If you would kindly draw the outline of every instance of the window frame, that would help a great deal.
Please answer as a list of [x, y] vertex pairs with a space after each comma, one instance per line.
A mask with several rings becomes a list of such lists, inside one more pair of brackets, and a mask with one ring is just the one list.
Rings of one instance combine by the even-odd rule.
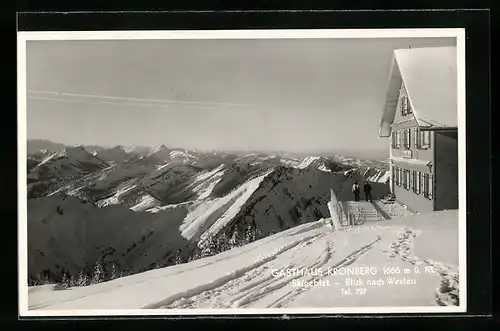
[[403, 137], [402, 141], [403, 149], [408, 150], [412, 149], [411, 148], [412, 139], [411, 138], [411, 128], [407, 128], [402, 130], [403, 132]]
[[417, 183], [417, 171], [415, 170], [411, 170], [410, 177], [410, 183], [411, 191], [414, 193], [418, 192], [417, 191], [416, 185]]
[[415, 188], [416, 188], [415, 192], [418, 196], [419, 195], [421, 194], [421, 173], [420, 171], [416, 171], [416, 179]]
[[433, 175], [429, 173], [424, 173], [423, 176], [423, 189], [424, 187], [423, 193], [424, 197], [430, 200], [432, 200], [434, 195], [434, 184]]
[[425, 196], [426, 189], [425, 188], [425, 173], [421, 172], [420, 185], [420, 190], [422, 195]]
[[410, 190], [410, 170], [408, 169], [403, 169], [403, 188], [407, 190]]
[[424, 135], [423, 139], [422, 146], [423, 149], [427, 149], [430, 148], [431, 144], [432, 136], [432, 132], [427, 130], [422, 132], [424, 133]]
[[399, 186], [399, 176], [398, 171], [399, 173], [399, 168], [396, 166], [394, 166], [393, 170], [393, 174], [394, 184], [397, 186]]
[[416, 148], [425, 150], [431, 148], [432, 132], [428, 130], [422, 130], [419, 128], [417, 128], [417, 139], [416, 137], [417, 144]]
[[414, 148], [418, 148], [418, 127], [413, 127], [412, 130], [412, 145]]
[[397, 145], [398, 145], [397, 142], [397, 131], [395, 130], [394, 129], [391, 133], [391, 148], [398, 148]]
[[410, 104], [409, 99], [407, 94], [406, 94], [402, 96], [401, 101], [401, 110], [400, 112], [402, 116], [406, 116], [412, 114], [413, 112]]
[[402, 185], [402, 177], [401, 170], [403, 170], [399, 167], [396, 167], [396, 185], [401, 187]]
[[434, 196], [434, 182], [433, 175], [431, 174], [429, 174], [428, 180], [429, 182], [428, 187], [429, 185], [428, 198], [428, 199], [432, 200]]

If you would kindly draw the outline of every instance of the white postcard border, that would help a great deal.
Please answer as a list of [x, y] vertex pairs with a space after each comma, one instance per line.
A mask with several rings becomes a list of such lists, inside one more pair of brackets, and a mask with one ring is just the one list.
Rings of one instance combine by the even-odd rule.
[[[262, 30], [218, 30], [110, 31], [80, 31], [18, 32], [17, 44], [18, 96], [18, 257], [18, 272], [19, 316], [25, 317], [72, 316], [157, 316], [180, 315], [190, 316], [197, 315], [249, 315], [296, 314], [386, 314], [409, 313], [449, 313], [466, 312], [467, 289], [466, 232], [466, 168], [465, 53], [465, 30], [460, 28], [450, 29], [332, 29], [288, 30], [284, 29]], [[455, 37], [457, 42], [458, 121], [459, 171], [459, 253], [460, 305], [453, 307], [420, 307], [416, 306], [402, 307], [343, 307], [321, 308], [283, 308], [255, 309], [251, 308], [237, 309], [179, 309], [75, 310], [28, 310], [27, 249], [27, 227], [26, 146], [27, 142], [26, 121], [26, 101], [27, 97], [26, 82], [26, 42], [37, 40], [118, 40], [145, 39], [150, 40], [173, 39], [286, 39], [367, 38], [444, 38]]]

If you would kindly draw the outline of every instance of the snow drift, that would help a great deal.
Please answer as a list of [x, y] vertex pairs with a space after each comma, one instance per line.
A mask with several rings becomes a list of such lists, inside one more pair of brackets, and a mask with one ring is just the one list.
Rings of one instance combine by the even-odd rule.
[[[458, 305], [458, 211], [447, 211], [417, 215], [333, 232], [325, 220], [301, 225], [238, 248], [192, 262], [146, 272], [90, 286], [56, 290], [52, 287], [40, 287], [29, 291], [29, 309], [60, 310], [91, 309], [137, 309], [250, 308], [379, 307], [383, 306], [392, 307]], [[343, 295], [348, 279], [358, 278], [365, 282], [363, 295]], [[368, 276], [346, 276], [339, 272], [343, 268], [376, 268], [379, 274]], [[383, 267], [394, 269], [417, 268], [423, 272], [404, 276], [382, 275]], [[366, 286], [367, 280], [384, 280], [378, 285]], [[405, 285], [398, 285], [393, 278], [408, 278]], [[442, 282], [447, 282], [449, 290], [443, 292]], [[321, 273], [304, 272], [322, 269]]]

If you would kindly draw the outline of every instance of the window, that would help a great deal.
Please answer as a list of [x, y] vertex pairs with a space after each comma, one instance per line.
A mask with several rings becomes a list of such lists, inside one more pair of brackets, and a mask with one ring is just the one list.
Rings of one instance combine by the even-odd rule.
[[403, 145], [404, 149], [410, 149], [411, 147], [411, 129], [403, 129]]
[[391, 147], [394, 148], [398, 148], [398, 144], [397, 140], [398, 136], [398, 132], [396, 131], [392, 131], [391, 136]]
[[417, 137], [416, 138], [416, 147], [420, 149], [425, 149], [430, 148], [431, 136], [432, 132], [430, 131], [422, 131], [421, 129], [417, 129], [416, 132]]
[[417, 148], [418, 148], [418, 128], [414, 127], [416, 128], [412, 128], [412, 147]]
[[411, 170], [411, 177], [410, 181], [411, 189], [413, 192], [418, 194], [417, 191], [417, 180], [418, 172], [414, 170]]
[[429, 188], [427, 197], [430, 199], [434, 198], [433, 197], [433, 187], [434, 189], [433, 181], [433, 177], [434, 176], [430, 175], [428, 177], [428, 186]]
[[431, 137], [432, 132], [430, 131], [423, 131], [422, 134], [423, 134], [422, 141], [422, 145], [421, 143], [422, 148], [428, 148], [430, 147]]
[[433, 198], [433, 176], [430, 174], [424, 174], [423, 177], [423, 194], [426, 198], [431, 199]]
[[415, 174], [415, 182], [416, 180], [415, 189], [415, 193], [417, 194], [421, 194], [421, 172], [417, 171]]
[[412, 130], [413, 129], [409, 128], [407, 130], [407, 149], [411, 149], [412, 145], [411, 146], [412, 140]]
[[424, 185], [425, 180], [424, 179], [424, 173], [420, 173], [420, 194], [424, 194], [425, 190]]
[[403, 169], [403, 187], [408, 190], [410, 189], [410, 171], [407, 169]]
[[408, 98], [406, 95], [401, 98], [401, 114], [402, 116], [406, 116], [412, 113], [412, 111], [410, 103]]
[[396, 186], [401, 186], [403, 182], [403, 178], [402, 169], [398, 167], [395, 167], [394, 170], [394, 174], [395, 178], [394, 178]]
[[400, 185], [399, 176], [399, 167], [394, 167], [393, 170], [394, 184], [399, 186]]

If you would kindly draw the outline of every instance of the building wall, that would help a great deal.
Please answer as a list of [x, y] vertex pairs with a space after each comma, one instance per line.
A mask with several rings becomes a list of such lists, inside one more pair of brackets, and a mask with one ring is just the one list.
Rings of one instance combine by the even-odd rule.
[[[390, 176], [389, 181], [389, 185], [390, 193], [393, 194], [394, 194], [394, 185], [395, 187], [394, 180], [393, 172], [394, 172], [392, 161], [389, 165]], [[390, 156], [391, 158], [391, 154], [390, 152]]]
[[397, 109], [394, 120], [395, 123], [411, 120], [414, 118], [412, 114], [410, 114], [403, 116], [400, 111], [402, 102], [402, 98], [407, 95], [404, 83], [402, 83], [400, 88], [400, 92], [397, 105]]
[[457, 130], [451, 131], [436, 131], [435, 135], [435, 210], [455, 209], [458, 209], [458, 134]]
[[[391, 179], [392, 187], [391, 191], [396, 197], [396, 201], [407, 206], [409, 210], [420, 213], [434, 211], [434, 199], [427, 198], [422, 194], [417, 194], [410, 189], [408, 190], [401, 186], [395, 184], [393, 178], [394, 170], [394, 166], [391, 166]], [[416, 159], [428, 161], [434, 165], [434, 152], [435, 146], [433, 133], [430, 137], [430, 146], [426, 149], [417, 148], [414, 144], [413, 137], [409, 149], [404, 148], [401, 143], [400, 148], [392, 148], [391, 141], [389, 137], [390, 155], [396, 157], [401, 158]], [[405, 116], [401, 114], [402, 99], [407, 93], [402, 85], [400, 92], [394, 123], [391, 125], [393, 131], [398, 130], [417, 127], [417, 123], [412, 113]], [[396, 166], [407, 169], [428, 173], [433, 175], [434, 167], [430, 168], [424, 167], [417, 167], [409, 163], [398, 163]]]
[[[434, 162], [433, 140], [434, 140], [432, 131], [430, 136], [431, 146], [426, 149], [421, 149], [417, 148], [412, 144], [409, 150], [406, 149], [401, 145], [399, 149], [395, 148], [392, 148], [391, 143], [391, 137], [389, 141], [391, 150], [390, 155], [397, 157], [406, 157]], [[404, 96], [406, 96], [406, 91], [403, 84], [400, 90], [400, 94], [399, 98], [395, 117], [394, 122], [391, 126], [393, 131], [398, 131], [404, 129], [417, 127], [417, 123], [415, 119], [413, 114], [409, 114], [404, 116], [401, 113], [402, 101], [401, 101]]]
[[429, 148], [425, 149], [420, 149], [416, 147], [412, 144], [409, 150], [405, 149], [401, 146], [399, 149], [391, 147], [391, 151], [390, 153], [392, 156], [404, 158], [410, 158], [429, 161], [430, 162], [434, 162], [434, 148], [433, 144], [434, 138], [434, 132], [431, 132], [430, 140], [431, 144]]
[[394, 185], [394, 193], [396, 197], [396, 201], [401, 204], [406, 205], [409, 210], [413, 212], [423, 213], [426, 212], [430, 212], [434, 210], [434, 204], [433, 200], [430, 200], [422, 195], [418, 195], [411, 191], [412, 190], [407, 190], [401, 186]]

